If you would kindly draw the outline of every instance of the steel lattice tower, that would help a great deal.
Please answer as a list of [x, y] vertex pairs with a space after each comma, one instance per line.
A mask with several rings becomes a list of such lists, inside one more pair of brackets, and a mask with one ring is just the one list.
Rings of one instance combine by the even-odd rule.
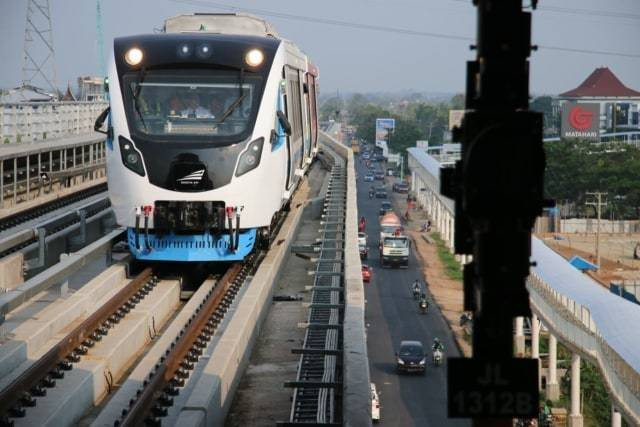
[[49, 0], [28, 0], [24, 41], [22, 76], [22, 88], [34, 87], [49, 92], [57, 97], [58, 95], [56, 70], [55, 65], [55, 55]]
[[99, 73], [101, 77], [106, 77], [106, 69], [104, 48], [104, 44], [102, 23], [102, 19], [101, 4], [100, 0], [96, 0], [96, 22], [97, 40]]

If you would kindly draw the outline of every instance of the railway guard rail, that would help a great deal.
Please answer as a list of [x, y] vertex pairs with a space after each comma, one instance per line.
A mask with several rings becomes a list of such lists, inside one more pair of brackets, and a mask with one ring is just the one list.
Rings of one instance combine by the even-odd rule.
[[[309, 328], [303, 349], [295, 350], [302, 354], [299, 373], [311, 372], [311, 367], [323, 373], [320, 379], [304, 379], [308, 381], [323, 382], [325, 386], [323, 394], [310, 383], [304, 384], [310, 387], [296, 387], [289, 426], [306, 422], [331, 424], [331, 422], [348, 426], [371, 425], [370, 379], [364, 318], [365, 302], [360, 260], [357, 241], [357, 190], [353, 151], [321, 130], [320, 141], [324, 148], [335, 153], [334, 158], [341, 158], [335, 164], [324, 206], [325, 215], [322, 231], [322, 245], [316, 273], [309, 318]], [[311, 399], [304, 398], [304, 405], [310, 405], [311, 415], [302, 416], [303, 395], [297, 393], [304, 390], [311, 393]], [[332, 420], [326, 416], [339, 407], [343, 413], [341, 419]], [[330, 376], [334, 361], [341, 370], [340, 375]], [[326, 398], [334, 398], [333, 407], [323, 406]], [[324, 331], [324, 342], [316, 336]], [[324, 320], [328, 326], [321, 326], [320, 319]], [[315, 360], [304, 356], [319, 356]], [[297, 383], [305, 377], [298, 375]], [[321, 367], [317, 359], [323, 360]], [[309, 367], [303, 365], [309, 360]], [[341, 345], [337, 349], [333, 347], [337, 344]], [[317, 399], [313, 402], [314, 392]], [[330, 334], [326, 331], [336, 331]]]
[[341, 400], [342, 370], [340, 356], [342, 352], [343, 292], [343, 278], [346, 195], [346, 183], [345, 162], [338, 157], [332, 166], [329, 183], [324, 202], [324, 213], [320, 233], [321, 247], [317, 261], [306, 332], [303, 347], [292, 351], [301, 354], [296, 381], [285, 384], [294, 388], [290, 423], [311, 423], [339, 425], [342, 417]]

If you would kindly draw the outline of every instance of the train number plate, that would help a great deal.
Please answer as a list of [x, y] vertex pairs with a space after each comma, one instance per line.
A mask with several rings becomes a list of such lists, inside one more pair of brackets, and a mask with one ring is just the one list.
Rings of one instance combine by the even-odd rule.
[[450, 358], [448, 362], [448, 413], [450, 418], [498, 418], [533, 417], [537, 416], [539, 400], [538, 385], [538, 361], [534, 359], [483, 360], [464, 358]]

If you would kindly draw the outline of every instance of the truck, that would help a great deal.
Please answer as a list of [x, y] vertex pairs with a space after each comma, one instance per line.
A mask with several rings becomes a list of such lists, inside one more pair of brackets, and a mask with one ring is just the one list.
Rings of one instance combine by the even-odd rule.
[[360, 148], [358, 139], [354, 138], [351, 141], [351, 147], [354, 154], [355, 155], [356, 155], [360, 152]]
[[393, 236], [397, 231], [404, 232], [401, 222], [399, 218], [395, 213], [391, 211], [383, 215], [380, 221], [380, 245], [385, 237]]
[[397, 266], [407, 268], [409, 261], [409, 253], [411, 245], [410, 239], [405, 235], [401, 233], [397, 233], [396, 235], [389, 236], [385, 236], [381, 242], [380, 251], [381, 265], [382, 267], [391, 266]]

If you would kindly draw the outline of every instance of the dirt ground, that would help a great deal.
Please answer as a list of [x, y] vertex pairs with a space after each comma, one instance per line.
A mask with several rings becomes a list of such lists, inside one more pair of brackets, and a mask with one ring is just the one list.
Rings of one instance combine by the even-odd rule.
[[[636, 245], [640, 240], [640, 234], [634, 233], [600, 233], [600, 249], [601, 267], [598, 272], [588, 272], [588, 274], [604, 286], [608, 287], [612, 280], [640, 280], [640, 260], [633, 259], [633, 251]], [[566, 234], [557, 233], [553, 234], [542, 234], [537, 236], [567, 260], [576, 255], [597, 264], [595, 253], [595, 234], [578, 233]]]
[[[423, 233], [419, 232], [420, 226], [428, 219], [425, 211], [416, 209], [410, 212], [410, 218], [404, 229], [413, 241], [413, 249], [422, 262], [424, 278], [436, 304], [442, 312], [455, 336], [458, 346], [463, 354], [467, 357], [471, 356], [471, 344], [465, 340], [465, 334], [459, 323], [460, 317], [463, 312], [463, 295], [462, 282], [449, 279], [437, 254], [435, 244], [422, 237], [431, 233]], [[407, 209], [406, 194], [390, 193], [396, 213], [402, 215]], [[395, 180], [387, 178], [390, 188]]]

